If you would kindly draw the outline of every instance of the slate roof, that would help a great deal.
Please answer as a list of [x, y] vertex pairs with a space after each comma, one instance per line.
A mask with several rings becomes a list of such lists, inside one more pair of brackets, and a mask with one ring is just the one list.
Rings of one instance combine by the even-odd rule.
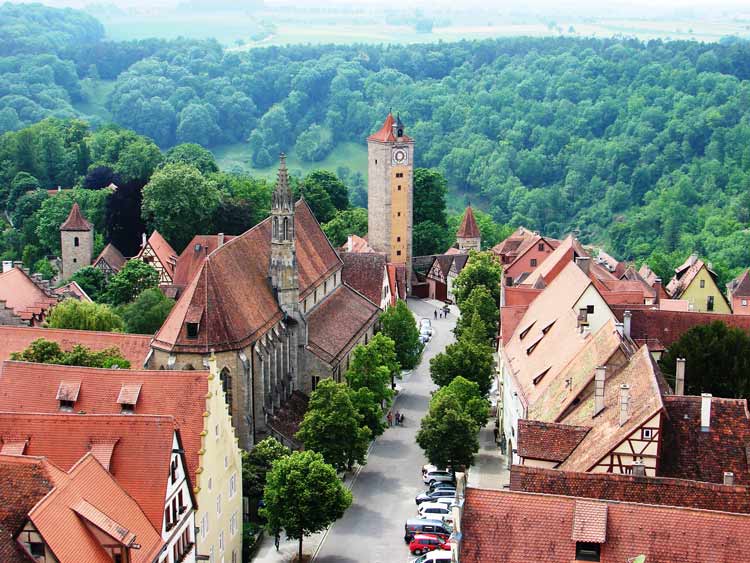
[[663, 476], [717, 483], [722, 483], [724, 471], [733, 471], [736, 484], [750, 485], [750, 419], [746, 399], [711, 398], [711, 426], [709, 432], [701, 432], [701, 396], [665, 396], [664, 401], [667, 417], [663, 425], [663, 439], [660, 472]]
[[746, 269], [737, 277], [727, 284], [727, 288], [732, 297], [750, 297], [750, 269]]
[[28, 440], [25, 455], [45, 457], [66, 472], [97, 444], [116, 442], [111, 458], [110, 472], [124, 490], [136, 501], [155, 528], [161, 531], [175, 424], [172, 416], [61, 414], [27, 414], [0, 412], [0, 439], [4, 445], [8, 441]]
[[[468, 488], [465, 501], [462, 528], [461, 563], [570, 563], [576, 560], [576, 543], [572, 536], [576, 505], [581, 500], [571, 497]], [[609, 501], [592, 503], [606, 505], [606, 539], [601, 546], [601, 563], [624, 563], [638, 554], [645, 554], [647, 562], [670, 563], [725, 563], [745, 560], [750, 549], [750, 515]]]
[[0, 361], [8, 360], [12, 352], [20, 352], [27, 348], [33, 341], [42, 338], [58, 343], [63, 350], [70, 350], [73, 346], [80, 344], [96, 351], [112, 347], [117, 347], [134, 368], [141, 368], [150, 350], [151, 335], [146, 335], [106, 332], [29, 327], [0, 326]]
[[[237, 349], [251, 343], [284, 317], [268, 281], [271, 246], [271, 219], [267, 219], [215, 250], [205, 259], [197, 274], [183, 292], [154, 339], [154, 347], [170, 351], [207, 353], [212, 348], [217, 351]], [[299, 272], [300, 301], [343, 265], [341, 260], [329, 242], [307, 204], [301, 199], [295, 207], [296, 256]], [[197, 339], [187, 338], [186, 317], [191, 312], [199, 311], [200, 325]]]
[[342, 284], [324, 299], [307, 317], [308, 327], [308, 347], [310, 351], [322, 360], [330, 365], [335, 365], [349, 352], [377, 318], [380, 308], [361, 294], [346, 285]]
[[13, 309], [15, 315], [28, 322], [42, 319], [51, 308], [59, 302], [58, 298], [43, 290], [23, 269], [16, 267], [0, 275], [0, 301], [5, 301], [8, 308]]
[[510, 490], [517, 491], [571, 496], [604, 500], [604, 499], [638, 503], [688, 507], [737, 513], [750, 513], [750, 489], [746, 486], [716, 484], [676, 478], [626, 475], [615, 473], [597, 473], [564, 471], [528, 466], [515, 465], [511, 467], [510, 482]]
[[101, 261], [105, 262], [116, 272], [120, 270], [123, 267], [127, 260], [119, 250], [112, 243], [108, 243], [94, 261], [92, 265], [95, 266]]
[[[396, 120], [390, 111], [381, 129], [367, 138], [368, 141], [387, 142], [394, 142], [398, 140], [393, 133], [393, 126]], [[408, 143], [412, 139], [405, 135], [400, 139]]]
[[84, 412], [88, 414], [109, 414], [127, 417], [131, 414], [121, 414], [121, 397], [123, 389], [132, 390], [139, 386], [133, 411], [136, 415], [166, 415], [173, 416], [181, 432], [188, 469], [194, 480], [200, 467], [201, 434], [204, 430], [204, 417], [209, 373], [205, 371], [102, 369], [8, 361], [3, 363], [0, 375], [0, 411], [11, 411], [21, 413], [59, 413], [59, 404], [56, 393], [62, 382], [77, 384], [80, 390], [74, 404], [74, 412]]
[[386, 255], [382, 253], [354, 253], [344, 252], [339, 255], [343, 262], [342, 277], [344, 282], [365, 296], [373, 303], [379, 306], [382, 300], [382, 290], [386, 273]]
[[581, 426], [581, 427], [531, 420], [518, 420], [518, 455], [524, 458], [557, 462], [562, 462], [570, 455], [585, 437], [590, 428]]
[[473, 213], [472, 207], [468, 205], [463, 216], [462, 221], [456, 234], [456, 238], [479, 238], [481, 234]]
[[60, 227], [60, 231], [88, 231], [92, 229], [92, 224], [85, 219], [79, 207], [78, 203], [74, 203], [67, 218]]

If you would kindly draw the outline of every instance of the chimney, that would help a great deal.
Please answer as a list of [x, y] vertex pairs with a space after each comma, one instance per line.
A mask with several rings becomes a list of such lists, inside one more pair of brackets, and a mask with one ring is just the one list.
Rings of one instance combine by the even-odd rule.
[[675, 391], [675, 395], [682, 396], [685, 392], [684, 388], [685, 382], [685, 365], [686, 361], [685, 358], [677, 358], [676, 363], [676, 374]]
[[630, 311], [626, 310], [623, 315], [623, 329], [625, 337], [631, 338], [631, 324], [632, 314]]
[[616, 330], [620, 337], [622, 338], [624, 334], [624, 327], [623, 323], [617, 322], [615, 325]]
[[652, 287], [655, 289], [656, 293], [655, 300], [655, 304], [659, 304], [660, 300], [660, 294], [662, 290], [662, 279], [660, 278], [656, 278]]
[[593, 416], [597, 416], [605, 407], [605, 392], [606, 370], [607, 370], [606, 366], [600, 366], [596, 368], [595, 379], [595, 394], [594, 411]]
[[147, 243], [147, 237], [145, 232], [143, 233], [142, 234], [142, 239], [141, 248], [145, 248], [145, 247]]
[[218, 237], [217, 235], [218, 241], [218, 247], [220, 247], [224, 245], [225, 240], [225, 236], [223, 232], [222, 233], [218, 233]]
[[347, 252], [352, 252], [353, 246], [353, 235], [348, 235], [346, 244]]
[[708, 432], [710, 429], [711, 411], [712, 395], [704, 392], [701, 396], [701, 432]]
[[636, 477], [646, 477], [646, 468], [642, 460], [635, 460], [632, 466], [632, 475]]
[[734, 473], [732, 472], [724, 472], [723, 475], [723, 483], [724, 485], [733, 486], [734, 484]]
[[587, 256], [583, 256], [579, 257], [576, 257], [575, 260], [576, 263], [583, 272], [588, 275], [590, 271], [590, 265], [591, 259]]
[[621, 384], [620, 389], [620, 426], [625, 425], [629, 418], [630, 386], [627, 384]]

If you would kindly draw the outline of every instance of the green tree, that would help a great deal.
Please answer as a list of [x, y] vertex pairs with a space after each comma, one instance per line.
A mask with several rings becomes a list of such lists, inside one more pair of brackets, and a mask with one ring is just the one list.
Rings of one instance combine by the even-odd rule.
[[453, 244], [454, 238], [446, 228], [437, 224], [430, 220], [428, 220], [415, 224], [413, 230], [413, 252], [415, 256], [426, 256], [434, 254], [442, 254]]
[[366, 387], [362, 387], [356, 390], [348, 389], [350, 399], [355, 409], [362, 419], [362, 426], [368, 428], [373, 438], [382, 435], [387, 427], [385, 422], [381, 405], [376, 399], [374, 393]]
[[331, 200], [330, 195], [325, 190], [323, 186], [317, 183], [311, 183], [309, 184], [301, 184], [296, 192], [299, 195], [307, 202], [319, 223], [323, 224], [332, 221], [336, 215], [337, 211]]
[[106, 292], [103, 297], [105, 301], [115, 306], [127, 304], [134, 300], [138, 295], [148, 289], [157, 287], [159, 282], [159, 273], [155, 268], [139, 260], [128, 260], [118, 273], [110, 277]]
[[390, 384], [399, 373], [400, 369], [396, 356], [394, 341], [382, 333], [377, 333], [367, 345], [358, 345], [353, 350], [349, 369], [345, 375], [348, 384], [354, 391], [363, 388], [367, 388], [373, 393], [374, 399], [378, 404], [387, 404], [393, 396]]
[[419, 340], [419, 331], [414, 316], [408, 308], [407, 303], [400, 299], [395, 306], [391, 307], [380, 316], [381, 332], [395, 343], [396, 358], [402, 369], [412, 369], [417, 365], [421, 352], [422, 347]]
[[478, 285], [473, 288], [468, 296], [462, 303], [460, 307], [461, 315], [457, 322], [455, 330], [456, 336], [460, 338], [463, 332], [473, 320], [474, 315], [477, 314], [486, 327], [486, 341], [493, 341], [497, 335], [497, 326], [499, 311], [496, 302], [490, 294], [489, 290], [484, 285]]
[[169, 298], [157, 287], [143, 290], [133, 302], [122, 306], [118, 312], [125, 322], [125, 328], [128, 333], [147, 334], [154, 334], [159, 330], [174, 305], [175, 301]]
[[324, 459], [339, 471], [350, 470], [355, 463], [365, 464], [366, 452], [371, 436], [370, 430], [363, 426], [362, 418], [353, 405], [346, 385], [328, 379], [320, 382], [310, 398], [308, 408], [296, 436], [304, 445], [305, 449], [317, 451], [322, 454]]
[[183, 143], [171, 148], [166, 154], [164, 159], [165, 163], [181, 163], [193, 166], [200, 171], [201, 174], [209, 174], [218, 172], [219, 169], [214, 156], [212, 152], [195, 143]]
[[448, 395], [454, 396], [467, 414], [469, 414], [476, 423], [479, 428], [483, 427], [488, 421], [490, 410], [490, 405], [488, 400], [482, 396], [479, 386], [475, 383], [466, 379], [461, 376], [457, 376], [449, 385], [442, 387], [432, 397], [437, 398]]
[[52, 328], [115, 332], [122, 332], [125, 327], [123, 321], [108, 305], [85, 302], [74, 299], [66, 299], [51, 309], [46, 321], [47, 325]]
[[31, 343], [25, 350], [11, 353], [11, 360], [30, 362], [104, 368], [118, 367], [124, 369], [130, 369], [130, 362], [123, 357], [121, 351], [115, 347], [94, 351], [82, 345], [76, 345], [69, 351], [63, 351], [57, 342], [50, 341], [40, 338]]
[[124, 182], [138, 181], [143, 182], [147, 182], [157, 167], [164, 158], [158, 146], [149, 139], [141, 137], [136, 141], [129, 144], [121, 151], [114, 170]]
[[195, 167], [181, 163], [170, 163], [157, 170], [143, 190], [142, 215], [145, 222], [160, 232], [179, 252], [185, 247], [195, 234], [207, 231], [211, 225], [214, 212], [220, 201], [220, 193], [212, 181], [203, 177]]
[[57, 273], [56, 269], [55, 269], [47, 258], [41, 258], [35, 262], [32, 268], [32, 273], [37, 273], [41, 275], [43, 279], [48, 280], [52, 279]]
[[677, 341], [672, 344], [659, 361], [659, 365], [669, 383], [674, 387], [677, 358], [685, 358], [686, 364], [685, 392], [689, 395], [699, 395], [706, 392], [721, 397], [750, 399], [750, 336], [742, 329], [731, 327], [720, 321], [715, 321], [709, 324], [695, 326], [684, 333]]
[[299, 540], [298, 561], [302, 561], [303, 538], [324, 529], [342, 516], [352, 502], [351, 492], [346, 489], [338, 478], [334, 468], [325, 462], [322, 454], [312, 451], [295, 452], [276, 460], [268, 473], [264, 496], [265, 507], [260, 512], [267, 520], [267, 527], [272, 534], [283, 529], [288, 538]]
[[347, 186], [333, 173], [326, 170], [314, 170], [303, 179], [302, 192], [304, 195], [313, 185], [327, 193], [333, 206], [340, 212], [349, 208], [349, 200]]
[[440, 396], [432, 397], [428, 413], [423, 417], [416, 438], [417, 443], [424, 451], [429, 462], [439, 467], [449, 467], [456, 471], [464, 467], [469, 467], [474, 462], [474, 456], [479, 450], [478, 436], [479, 428], [474, 418], [464, 409], [459, 400], [454, 394], [447, 393]]
[[242, 450], [242, 486], [243, 496], [248, 497], [254, 515], [259, 503], [263, 499], [264, 489], [266, 485], [267, 475], [275, 461], [291, 454], [291, 450], [271, 436], [257, 443], [249, 452]]
[[41, 189], [40, 182], [33, 176], [26, 172], [18, 172], [11, 183], [6, 206], [10, 210], [15, 209], [16, 203], [21, 197], [30, 192]]
[[502, 274], [502, 268], [497, 259], [491, 252], [472, 252], [465, 266], [454, 281], [453, 290], [460, 309], [462, 302], [468, 298], [474, 288], [478, 286], [484, 286], [489, 292], [496, 304], [499, 302], [500, 288], [500, 282]]
[[438, 171], [434, 169], [416, 168], [414, 172], [413, 183], [414, 181], [413, 221], [415, 226], [428, 221], [444, 229], [447, 225], [445, 197], [447, 193], [447, 182], [444, 176]]
[[450, 384], [456, 377], [460, 376], [477, 384], [483, 396], [487, 396], [491, 387], [494, 368], [493, 348], [487, 344], [474, 342], [464, 338], [447, 346], [444, 351], [433, 357], [430, 361], [430, 371], [433, 382], [442, 387]]
[[323, 230], [333, 246], [338, 247], [346, 243], [349, 235], [365, 236], [368, 231], [368, 215], [366, 209], [358, 208], [355, 208], [337, 212], [333, 219], [322, 225]]
[[93, 301], [98, 301], [105, 289], [106, 282], [104, 273], [99, 269], [92, 266], [87, 266], [77, 271], [70, 279], [70, 281], [75, 281], [86, 293]]

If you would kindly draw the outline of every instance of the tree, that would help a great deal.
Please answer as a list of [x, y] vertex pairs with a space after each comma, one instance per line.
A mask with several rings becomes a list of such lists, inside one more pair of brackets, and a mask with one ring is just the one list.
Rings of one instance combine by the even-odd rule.
[[467, 467], [473, 463], [474, 456], [479, 450], [478, 436], [479, 427], [470, 414], [466, 412], [455, 395], [447, 393], [440, 396], [435, 396], [431, 401], [428, 413], [423, 417], [416, 439], [417, 443], [424, 451], [429, 462], [439, 467], [450, 467], [455, 471], [459, 470], [462, 466]]
[[320, 382], [310, 398], [308, 408], [296, 436], [304, 445], [305, 449], [320, 452], [325, 460], [339, 471], [350, 470], [355, 463], [365, 464], [366, 452], [371, 436], [370, 430], [363, 426], [362, 416], [354, 408], [346, 385], [337, 383], [329, 378]]
[[85, 302], [74, 299], [67, 299], [52, 308], [46, 320], [47, 325], [52, 328], [115, 332], [120, 332], [124, 330], [123, 320], [107, 305]]
[[490, 407], [489, 401], [483, 397], [477, 384], [458, 375], [449, 385], [442, 387], [434, 394], [434, 398], [451, 395], [457, 399], [459, 404], [467, 414], [469, 414], [476, 423], [479, 428], [483, 427], [487, 422], [489, 417]]
[[107, 199], [105, 214], [105, 230], [108, 240], [126, 256], [133, 256], [139, 251], [141, 242], [141, 234], [146, 232], [146, 227], [141, 217], [142, 195], [142, 190], [145, 183], [140, 180], [129, 182], [120, 183], [117, 190]]
[[104, 300], [111, 304], [116, 306], [123, 305], [132, 301], [145, 290], [157, 287], [159, 282], [159, 273], [155, 268], [139, 260], [128, 260], [119, 272], [110, 277]]
[[306, 195], [306, 191], [315, 186], [327, 193], [333, 206], [340, 212], [349, 208], [349, 200], [347, 186], [333, 173], [326, 170], [314, 170], [304, 178], [302, 188], [302, 193]]
[[430, 360], [430, 371], [433, 382], [442, 387], [450, 384], [456, 377], [460, 376], [477, 384], [483, 396], [487, 396], [491, 387], [494, 368], [493, 348], [487, 344], [473, 342], [467, 339], [462, 339], [447, 346], [444, 351], [438, 354]]
[[108, 166], [99, 165], [101, 166], [92, 166], [87, 173], [83, 182], [84, 189], [99, 190], [108, 186], [113, 183], [117, 184], [121, 181], [115, 173], [113, 169]]
[[177, 140], [182, 143], [197, 143], [206, 146], [210, 146], [214, 141], [220, 137], [221, 131], [216, 122], [217, 117], [215, 108], [209, 104], [203, 104], [191, 103], [180, 112], [178, 120], [179, 121], [176, 133]]
[[445, 197], [447, 193], [447, 182], [444, 176], [438, 171], [434, 169], [416, 168], [414, 172], [413, 183], [414, 181], [413, 221], [415, 226], [427, 220], [444, 229], [447, 225]]
[[373, 438], [382, 435], [387, 427], [383, 415], [383, 410], [380, 403], [376, 401], [375, 394], [369, 389], [364, 386], [356, 390], [348, 389], [350, 399], [356, 411], [362, 418], [362, 423], [364, 427], [368, 428]]
[[412, 369], [418, 363], [422, 347], [419, 340], [419, 331], [414, 316], [408, 308], [407, 303], [400, 299], [395, 306], [391, 307], [380, 316], [381, 332], [395, 343], [396, 357], [402, 369]]
[[122, 181], [127, 182], [139, 181], [143, 183], [147, 182], [157, 167], [163, 161], [163, 156], [158, 146], [152, 140], [142, 137], [137, 140], [130, 143], [120, 152], [119, 157], [115, 166], [115, 171]]
[[426, 256], [434, 254], [442, 254], [452, 245], [454, 238], [446, 228], [437, 224], [430, 220], [416, 223], [413, 229], [413, 251], [415, 256]]
[[481, 285], [487, 289], [495, 302], [499, 303], [500, 287], [500, 282], [502, 274], [502, 268], [497, 259], [491, 252], [472, 252], [465, 266], [459, 274], [456, 279], [453, 286], [453, 291], [460, 309], [464, 300], [468, 298], [474, 288]]
[[257, 443], [249, 452], [242, 450], [242, 494], [250, 499], [250, 504], [254, 515], [257, 506], [262, 499], [267, 480], [267, 475], [275, 461], [291, 454], [291, 450], [271, 436]]
[[299, 540], [298, 560], [302, 561], [303, 538], [324, 529], [342, 516], [352, 502], [351, 492], [346, 489], [338, 478], [333, 467], [325, 462], [322, 455], [313, 451], [295, 452], [276, 460], [268, 473], [264, 494], [265, 507], [260, 512], [267, 520], [267, 528], [273, 533], [284, 530], [288, 538]]
[[334, 247], [339, 247], [346, 243], [349, 235], [365, 236], [368, 231], [368, 216], [367, 209], [357, 208], [337, 212], [333, 219], [322, 225], [322, 229]]
[[32, 175], [26, 172], [18, 172], [11, 183], [10, 190], [8, 195], [7, 208], [11, 210], [15, 208], [16, 202], [26, 193], [41, 189], [40, 182]]
[[367, 345], [358, 345], [353, 350], [349, 369], [345, 375], [348, 385], [355, 391], [362, 388], [368, 388], [372, 393], [377, 404], [387, 404], [393, 395], [390, 386], [392, 379], [399, 373], [399, 365], [396, 358], [395, 343], [382, 333], [378, 333]]
[[460, 338], [464, 331], [472, 321], [475, 314], [479, 316], [486, 329], [486, 337], [485, 341], [493, 341], [497, 335], [497, 325], [499, 314], [498, 308], [496, 302], [490, 294], [489, 290], [484, 285], [477, 285], [471, 291], [469, 295], [462, 303], [460, 307], [461, 315], [457, 322], [455, 330], [456, 336]]
[[323, 224], [333, 220], [336, 214], [336, 209], [331, 200], [330, 196], [323, 186], [317, 183], [312, 183], [308, 184], [301, 184], [297, 193], [302, 196], [310, 207], [312, 211], [319, 223]]
[[212, 152], [195, 143], [183, 143], [171, 148], [166, 154], [164, 161], [166, 163], [183, 163], [194, 167], [199, 170], [201, 174], [217, 173], [219, 169], [214, 156]]
[[122, 306], [118, 312], [124, 321], [127, 333], [148, 334], [154, 334], [159, 330], [174, 305], [175, 301], [169, 298], [157, 287], [143, 290], [133, 302]]
[[70, 281], [75, 281], [86, 293], [93, 301], [98, 301], [105, 289], [106, 282], [104, 273], [98, 268], [91, 266], [87, 266], [77, 271], [70, 279]]
[[179, 252], [185, 247], [195, 234], [204, 232], [210, 227], [214, 212], [220, 201], [220, 194], [213, 182], [203, 177], [195, 167], [181, 163], [170, 163], [155, 172], [143, 190], [142, 216], [149, 225], [158, 230]]
[[123, 357], [119, 349], [115, 347], [94, 351], [82, 345], [76, 345], [69, 351], [63, 351], [57, 342], [41, 338], [34, 341], [23, 351], [11, 353], [11, 360], [30, 362], [79, 366], [88, 367], [109, 368], [116, 367], [124, 369], [130, 369], [130, 362]]
[[659, 361], [659, 365], [668, 381], [674, 386], [677, 358], [685, 358], [686, 366], [685, 393], [691, 395], [699, 395], [706, 392], [720, 397], [750, 399], [750, 336], [742, 329], [731, 327], [720, 321], [715, 321], [710, 324], [695, 326], [684, 333], [677, 341], [672, 344]]
[[299, 135], [295, 144], [295, 154], [302, 160], [308, 162], [315, 162], [323, 160], [330, 153], [334, 146], [333, 137], [329, 129], [313, 123], [308, 129]]

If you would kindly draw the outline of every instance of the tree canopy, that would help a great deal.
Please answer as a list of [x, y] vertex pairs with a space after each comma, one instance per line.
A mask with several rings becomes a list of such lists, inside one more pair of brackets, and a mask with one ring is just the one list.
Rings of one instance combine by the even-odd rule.
[[82, 345], [75, 345], [69, 351], [65, 351], [55, 342], [40, 338], [31, 343], [25, 350], [11, 353], [11, 360], [41, 363], [69, 365], [88, 367], [107, 368], [117, 367], [123, 369], [130, 369], [130, 362], [123, 357], [121, 351], [115, 347], [94, 351]]
[[382, 333], [391, 339], [395, 344], [396, 357], [402, 369], [412, 369], [418, 363], [422, 349], [419, 339], [419, 333], [414, 316], [408, 308], [407, 304], [402, 300], [398, 300], [395, 306], [390, 307], [380, 316], [381, 328]]
[[134, 301], [119, 308], [118, 313], [122, 318], [125, 324], [125, 328], [128, 333], [147, 334], [155, 334], [162, 325], [174, 305], [175, 300], [168, 298], [157, 286], [144, 290], [136, 297]]
[[472, 252], [465, 266], [456, 278], [453, 287], [453, 291], [460, 309], [464, 300], [468, 299], [474, 289], [478, 286], [485, 286], [495, 303], [499, 303], [500, 287], [502, 268], [497, 258], [490, 252]]
[[46, 318], [47, 325], [51, 328], [85, 330], [111, 332], [122, 332], [125, 326], [121, 317], [107, 305], [80, 301], [73, 299], [66, 299], [53, 307]]
[[140, 260], [129, 260], [125, 264], [117, 273], [110, 277], [104, 297], [107, 302], [113, 305], [123, 305], [131, 302], [140, 294], [148, 289], [157, 287], [159, 282], [159, 273], [154, 267]]

